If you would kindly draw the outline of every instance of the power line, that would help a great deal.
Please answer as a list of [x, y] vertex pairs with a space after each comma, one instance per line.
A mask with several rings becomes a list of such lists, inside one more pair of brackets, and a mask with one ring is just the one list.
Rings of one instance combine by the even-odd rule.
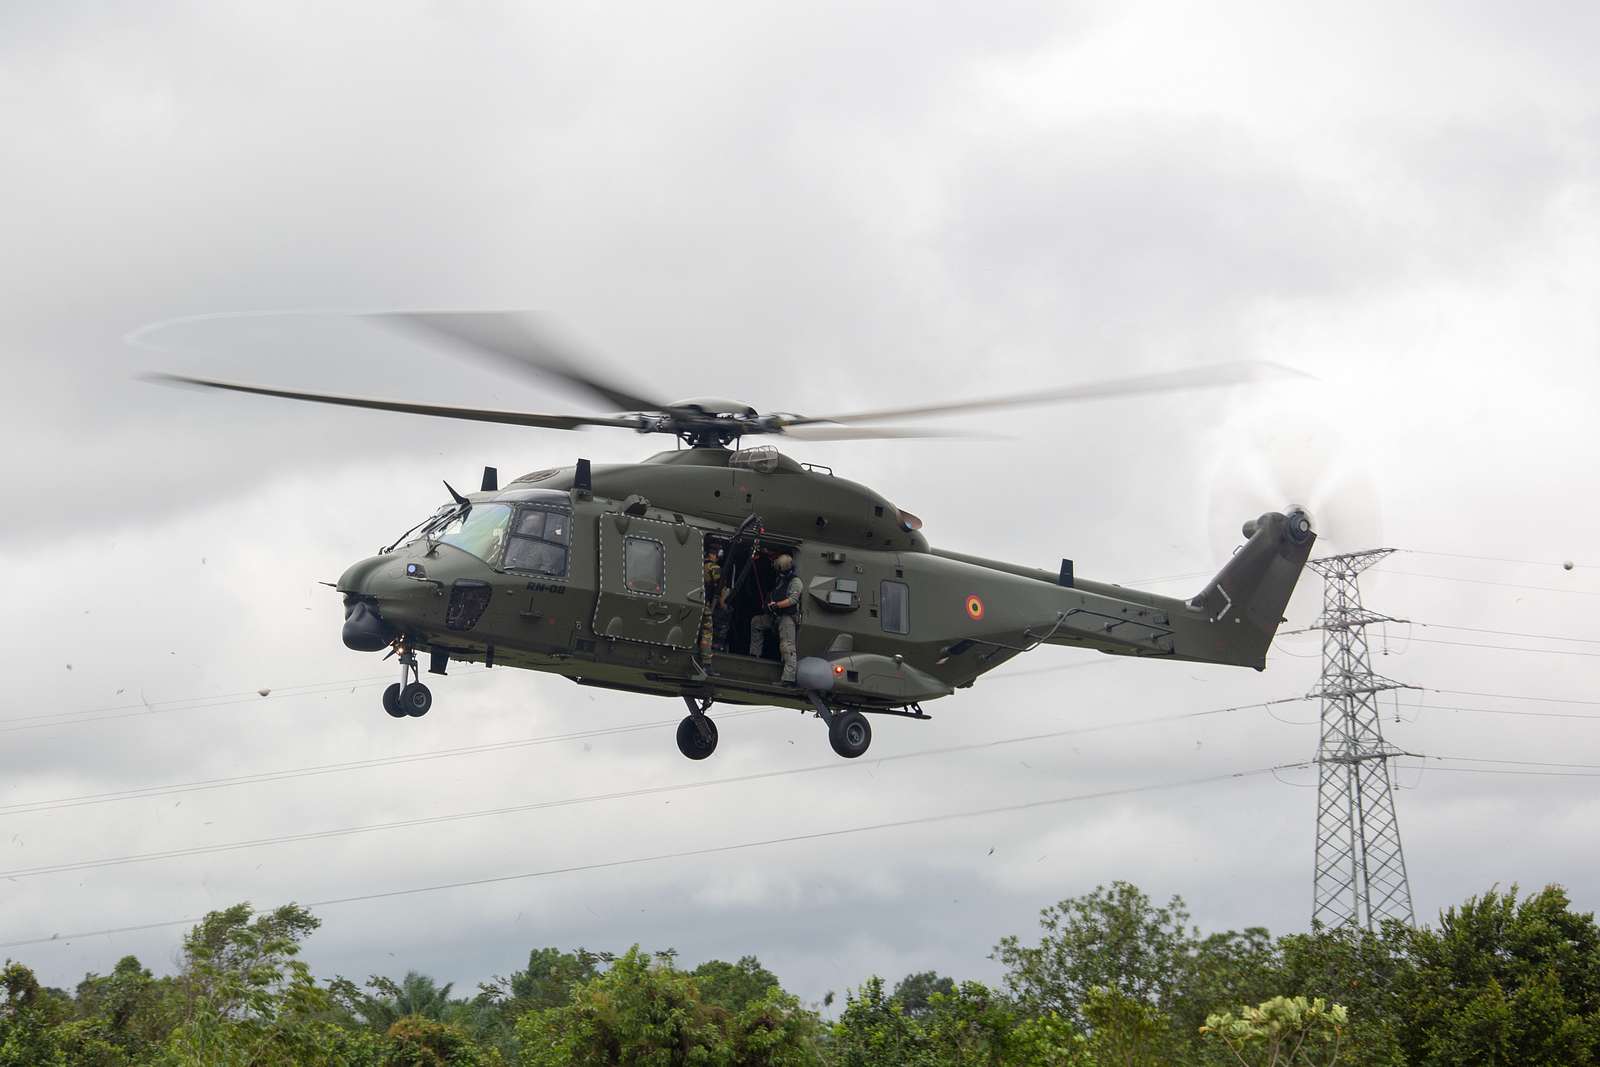
[[[147, 798], [382, 767], [569, 741], [622, 734], [678, 725], [679, 719], [665, 719], [558, 734], [543, 735], [461, 747], [272, 771], [162, 786], [146, 787], [34, 802], [21, 802], [0, 806], [0, 816], [35, 813], [126, 800]], [[768, 713], [768, 709], [747, 709], [718, 716], [724, 720]]]
[[1600, 639], [1501, 630], [1424, 622], [1414, 622], [1413, 625], [1431, 628], [1506, 636], [1513, 636], [1533, 639], [1554, 640], [1579, 643], [1600, 644]]
[[[145, 702], [79, 711], [57, 712], [0, 719], [0, 723], [19, 723], [23, 725], [0, 725], [0, 733], [53, 728], [229, 706], [263, 701], [332, 694], [348, 686], [365, 689], [394, 682], [392, 675], [379, 678], [357, 679], [304, 684], [300, 686], [284, 687], [282, 692], [270, 688], [264, 697], [258, 689], [247, 693], [220, 694], [214, 697], [187, 698], [170, 701]], [[456, 671], [451, 677], [484, 675], [488, 668]], [[121, 712], [117, 714], [98, 714], [102, 711]]]
[[1520, 717], [1536, 717], [1600, 721], [1600, 714], [1590, 714], [1574, 712], [1547, 712], [1505, 709], [1495, 709], [1449, 705], [1434, 705], [1415, 703], [1398, 703], [1394, 706], [1422, 710], [1496, 714]]
[[1522, 760], [1503, 758], [1464, 757], [1454, 756], [1427, 755], [1426, 759], [1476, 763], [1499, 764], [1551, 768], [1600, 770], [1600, 764], [1574, 763]]
[[[1520, 637], [1529, 639], [1552, 640], [1576, 643], [1600, 644], [1600, 639], [1554, 634], [1544, 634], [1434, 623], [1405, 619], [1396, 621], [1401, 624], [1432, 629], [1441, 629], [1491, 635]], [[1282, 637], [1301, 635], [1316, 632], [1317, 627], [1303, 627], [1291, 630], [1280, 631], [1277, 636]]]
[[[148, 798], [383, 767], [648, 730], [678, 725], [679, 719], [666, 719], [560, 734], [546, 735], [440, 750], [249, 774], [231, 777], [94, 794], [43, 801], [0, 805], [0, 817], [43, 812], [127, 800]], [[1038, 740], [1199, 718], [1287, 703], [1303, 702], [1306, 697], [1296, 696], [1225, 707], [1083, 726], [1025, 737], [887, 757], [873, 762], [947, 751], [960, 751], [1031, 740]], [[718, 715], [720, 721], [769, 714], [771, 709], [755, 708]]]
[[1412, 636], [1407, 639], [1419, 643], [1480, 649], [1512, 651], [1543, 654], [1551, 654], [1595, 658], [1600, 658], [1600, 652], [1588, 652], [1577, 650], [1552, 649], [1484, 643], [1466, 642]]
[[1395, 550], [1403, 553], [1443, 558], [1449, 558], [1541, 566], [1558, 566], [1568, 570], [1589, 564], [1568, 563], [1571, 561], [1535, 560], [1441, 552], [1403, 548]]
[[1600, 591], [1569, 589], [1558, 587], [1535, 586], [1443, 575], [1401, 571], [1385, 568], [1382, 573], [1391, 575], [1440, 580], [1527, 590], [1555, 592], [1594, 596], [1600, 596]]
[[[932, 815], [743, 842], [525, 872], [309, 901], [303, 907], [326, 907], [583, 872], [612, 869], [648, 863], [715, 855], [750, 849], [936, 824], [961, 819], [980, 818], [1102, 799], [1171, 790], [1254, 777], [1312, 765], [1310, 760], [1176, 781], [1104, 790], [992, 807]], [[137, 932], [198, 923], [200, 918], [186, 918], [0, 942], [0, 950], [70, 941], [81, 938]]]
[[1593, 700], [1570, 698], [1556, 698], [1526, 695], [1502, 694], [1477, 691], [1463, 691], [1429, 687], [1427, 691], [1448, 694], [1523, 701], [1565, 703], [1600, 706], [1600, 700]]
[[1600, 772], [1523, 770], [1507, 768], [1475, 768], [1444, 766], [1429, 766], [1429, 772], [1449, 772], [1483, 774], [1495, 774], [1519, 776], [1578, 778], [1600, 777]]
[[[316, 831], [282, 835], [243, 841], [176, 848], [126, 856], [54, 864], [0, 871], [0, 878], [34, 877], [48, 874], [95, 869], [126, 864], [242, 850], [259, 847], [453, 822], [620, 799], [628, 799], [856, 767], [862, 765], [832, 760], [824, 764], [762, 772], [695, 782], [681, 783], [533, 802], [525, 804]], [[1111, 724], [1101, 724], [997, 740], [969, 743], [883, 757], [873, 761], [873, 765], [986, 749], [1099, 732], [1123, 726], [1147, 725], [1221, 714], [1262, 705], [1243, 705]]]

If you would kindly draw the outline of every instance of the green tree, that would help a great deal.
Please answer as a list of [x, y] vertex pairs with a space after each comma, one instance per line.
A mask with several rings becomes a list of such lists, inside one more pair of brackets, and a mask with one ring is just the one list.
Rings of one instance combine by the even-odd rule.
[[[1411, 967], [1407, 954], [1408, 928], [1392, 921], [1376, 932], [1349, 925], [1282, 937], [1279, 942], [1278, 988], [1289, 995], [1323, 999], [1345, 1005], [1350, 1017], [1345, 1031], [1342, 1061], [1356, 1067], [1405, 1067], [1407, 1061], [1401, 1049], [1398, 1033], [1400, 1006], [1396, 986], [1400, 975]], [[1259, 998], [1219, 998], [1215, 1004], [1256, 1002]]]
[[706, 1002], [692, 976], [634, 946], [601, 974], [575, 987], [567, 1004], [524, 1013], [517, 1022], [518, 1057], [526, 1067], [615, 1064], [631, 1067], [674, 1067], [696, 1064], [751, 1066], [817, 1064], [814, 1016], [800, 1008], [799, 1002], [775, 989], [739, 1013]]
[[752, 1005], [765, 999], [770, 991], [781, 988], [778, 978], [764, 967], [755, 956], [744, 956], [736, 963], [714, 960], [704, 962], [690, 972], [704, 1001], [737, 1013]]
[[1240, 1067], [1331, 1067], [1338, 1058], [1341, 1041], [1348, 1021], [1346, 1009], [1338, 1005], [1329, 1006], [1322, 998], [1286, 997], [1279, 996], [1263, 1002], [1255, 1007], [1245, 1007], [1236, 1015], [1230, 1012], [1210, 1015], [1200, 1032], [1221, 1044]]
[[951, 1067], [996, 1067], [1000, 1065], [1027, 1064], [1026, 1051], [1017, 1034], [1018, 1012], [1006, 999], [980, 982], [968, 981], [946, 991], [937, 989], [928, 994], [927, 1005], [919, 1020], [924, 1029], [930, 1062]]
[[472, 1008], [468, 1000], [450, 997], [454, 983], [438, 984], [434, 979], [415, 971], [408, 971], [400, 982], [381, 976], [371, 976], [365, 986], [371, 993], [363, 991], [347, 979], [335, 979], [329, 986], [337, 1001], [346, 1011], [377, 1032], [385, 1033], [400, 1019], [414, 1017], [440, 1022], [462, 1023], [473, 1018]]
[[553, 1008], [567, 1004], [573, 988], [597, 977], [603, 972], [603, 965], [615, 958], [609, 953], [596, 953], [581, 947], [574, 952], [565, 952], [552, 947], [531, 950], [526, 968], [487, 984], [484, 989], [493, 997], [508, 1004], [516, 1017], [535, 1008]]
[[1187, 1037], [1196, 1035], [1209, 1014], [1220, 1004], [1256, 1004], [1269, 998], [1280, 990], [1281, 957], [1278, 944], [1265, 928], [1253, 927], [1240, 931], [1217, 932], [1191, 942], [1185, 955], [1180, 986], [1168, 1007], [1176, 1032]]
[[5, 998], [0, 1001], [0, 1067], [52, 1067], [69, 1063], [56, 1029], [62, 1021], [62, 1014], [40, 985], [31, 968], [8, 960], [0, 976], [0, 990]]
[[823, 1062], [821, 1051], [822, 1025], [816, 1014], [802, 1007], [798, 999], [774, 985], [759, 999], [749, 1003], [726, 1021], [726, 1026], [729, 1067], [815, 1067]]
[[130, 1062], [148, 1058], [150, 1050], [160, 1045], [176, 1023], [178, 1015], [173, 983], [170, 979], [157, 979], [133, 956], [124, 956], [108, 975], [88, 974], [76, 989], [76, 1009], [79, 1017], [89, 1023], [104, 1040], [121, 1050]]
[[1517, 886], [1506, 893], [1490, 891], [1442, 914], [1439, 928], [1405, 931], [1406, 966], [1397, 972], [1394, 984], [1398, 1037], [1408, 1060], [1415, 1067], [1442, 1067], [1447, 1064], [1516, 1064], [1522, 1067], [1583, 1067], [1600, 1061], [1600, 932], [1591, 913], [1575, 913], [1564, 890], [1553, 885], [1519, 902]]
[[1114, 989], [1097, 987], [1090, 990], [1083, 1005], [1083, 1014], [1089, 1026], [1088, 1049], [1093, 1062], [1099, 1067], [1162, 1067], [1174, 1059], [1175, 1037], [1170, 1019], [1152, 1004]]
[[1002, 938], [995, 955], [1007, 968], [1006, 986], [1028, 1011], [1038, 1014], [1055, 1012], [1083, 1029], [1089, 1025], [1084, 1011], [1091, 989], [1106, 988], [1165, 1012], [1171, 1007], [1185, 974], [1193, 941], [1186, 927], [1189, 917], [1181, 898], [1175, 897], [1165, 906], [1157, 907], [1138, 887], [1119, 881], [1079, 898], [1070, 898], [1042, 910], [1040, 943], [1029, 947], [1014, 936]]
[[478, 1048], [467, 1033], [457, 1026], [416, 1015], [408, 1015], [397, 1020], [388, 1028], [382, 1047], [381, 1067], [483, 1067], [500, 1061], [498, 1055], [488, 1054]]
[[847, 991], [845, 1007], [832, 1029], [834, 1061], [841, 1067], [875, 1067], [880, 1064], [924, 1064], [928, 1062], [926, 1038], [920, 1026], [906, 1013], [902, 1004], [887, 994], [881, 977], [871, 976], [854, 992]]
[[895, 986], [892, 995], [901, 1005], [906, 1014], [917, 1019], [923, 1018], [932, 1010], [931, 998], [936, 993], [950, 995], [956, 992], [956, 985], [952, 978], [941, 976], [932, 970], [905, 975]]
[[164, 1063], [186, 1067], [273, 1067], [279, 1064], [313, 1065], [338, 1063], [337, 1026], [326, 1020], [332, 1005], [328, 993], [317, 985], [303, 961], [296, 959], [301, 941], [318, 927], [319, 920], [294, 903], [258, 914], [246, 903], [221, 911], [209, 913], [184, 939], [182, 969], [176, 983], [184, 999], [184, 1016], [165, 1042]]

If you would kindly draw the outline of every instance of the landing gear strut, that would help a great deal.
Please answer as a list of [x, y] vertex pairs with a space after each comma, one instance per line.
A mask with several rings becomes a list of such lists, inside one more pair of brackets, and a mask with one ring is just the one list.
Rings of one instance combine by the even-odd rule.
[[716, 749], [718, 738], [717, 728], [706, 712], [713, 702], [710, 698], [699, 699], [685, 695], [683, 699], [690, 712], [680, 723], [677, 729], [677, 744], [683, 755], [692, 760], [702, 760], [710, 756]]
[[420, 681], [416, 653], [408, 647], [402, 647], [399, 653], [399, 661], [401, 669], [401, 679], [399, 683], [390, 685], [383, 694], [382, 701], [385, 711], [392, 717], [420, 717], [430, 711], [432, 700], [431, 691]]

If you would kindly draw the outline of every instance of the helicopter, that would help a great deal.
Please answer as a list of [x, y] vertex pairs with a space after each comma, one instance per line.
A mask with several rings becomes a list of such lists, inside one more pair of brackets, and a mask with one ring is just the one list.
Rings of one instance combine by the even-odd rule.
[[[1231, 665], [1260, 669], [1317, 535], [1303, 507], [1267, 512], [1243, 523], [1244, 542], [1199, 593], [1184, 600], [1081, 578], [1068, 558], [1052, 571], [931, 547], [919, 518], [868, 487], [749, 439], [842, 440], [946, 435], [933, 427], [881, 424], [985, 410], [1237, 385], [1296, 374], [1270, 362], [1227, 363], [1009, 396], [823, 416], [761, 412], [746, 403], [710, 398], [663, 403], [601, 377], [521, 319], [497, 312], [384, 313], [383, 322], [506, 366], [566, 382], [622, 415], [550, 415], [315, 393], [175, 374], [149, 375], [163, 382], [340, 406], [559, 430], [601, 427], [672, 436], [678, 446], [633, 463], [595, 465], [586, 459], [525, 473], [501, 485], [496, 467], [485, 467], [477, 492], [461, 493], [446, 483], [450, 500], [375, 554], [350, 565], [333, 586], [344, 599], [343, 643], [351, 650], [397, 657], [400, 679], [383, 693], [383, 709], [395, 719], [425, 715], [434, 701], [419, 664], [438, 677], [460, 662], [551, 672], [584, 686], [681, 699], [687, 707], [676, 741], [684, 757], [705, 760], [719, 744], [713, 705], [772, 705], [816, 714], [838, 756], [857, 759], [872, 743], [871, 715], [927, 720], [923, 705], [971, 686], [986, 672], [1046, 644], [1122, 656]], [[789, 563], [801, 589], [792, 683], [777, 658], [755, 654], [753, 628], [779, 598], [780, 563]]]

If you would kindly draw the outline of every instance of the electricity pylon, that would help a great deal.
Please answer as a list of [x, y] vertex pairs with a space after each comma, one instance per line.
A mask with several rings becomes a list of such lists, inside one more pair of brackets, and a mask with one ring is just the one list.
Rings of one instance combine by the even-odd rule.
[[1312, 923], [1332, 927], [1353, 923], [1371, 929], [1390, 917], [1414, 925], [1414, 913], [1394, 801], [1388, 761], [1401, 751], [1386, 743], [1382, 735], [1377, 693], [1408, 686], [1373, 673], [1365, 628], [1373, 623], [1399, 621], [1363, 608], [1357, 577], [1394, 550], [1377, 549], [1310, 560], [1308, 565], [1325, 580], [1323, 612], [1312, 628], [1323, 630], [1321, 682], [1307, 696], [1321, 697], [1316, 855]]

